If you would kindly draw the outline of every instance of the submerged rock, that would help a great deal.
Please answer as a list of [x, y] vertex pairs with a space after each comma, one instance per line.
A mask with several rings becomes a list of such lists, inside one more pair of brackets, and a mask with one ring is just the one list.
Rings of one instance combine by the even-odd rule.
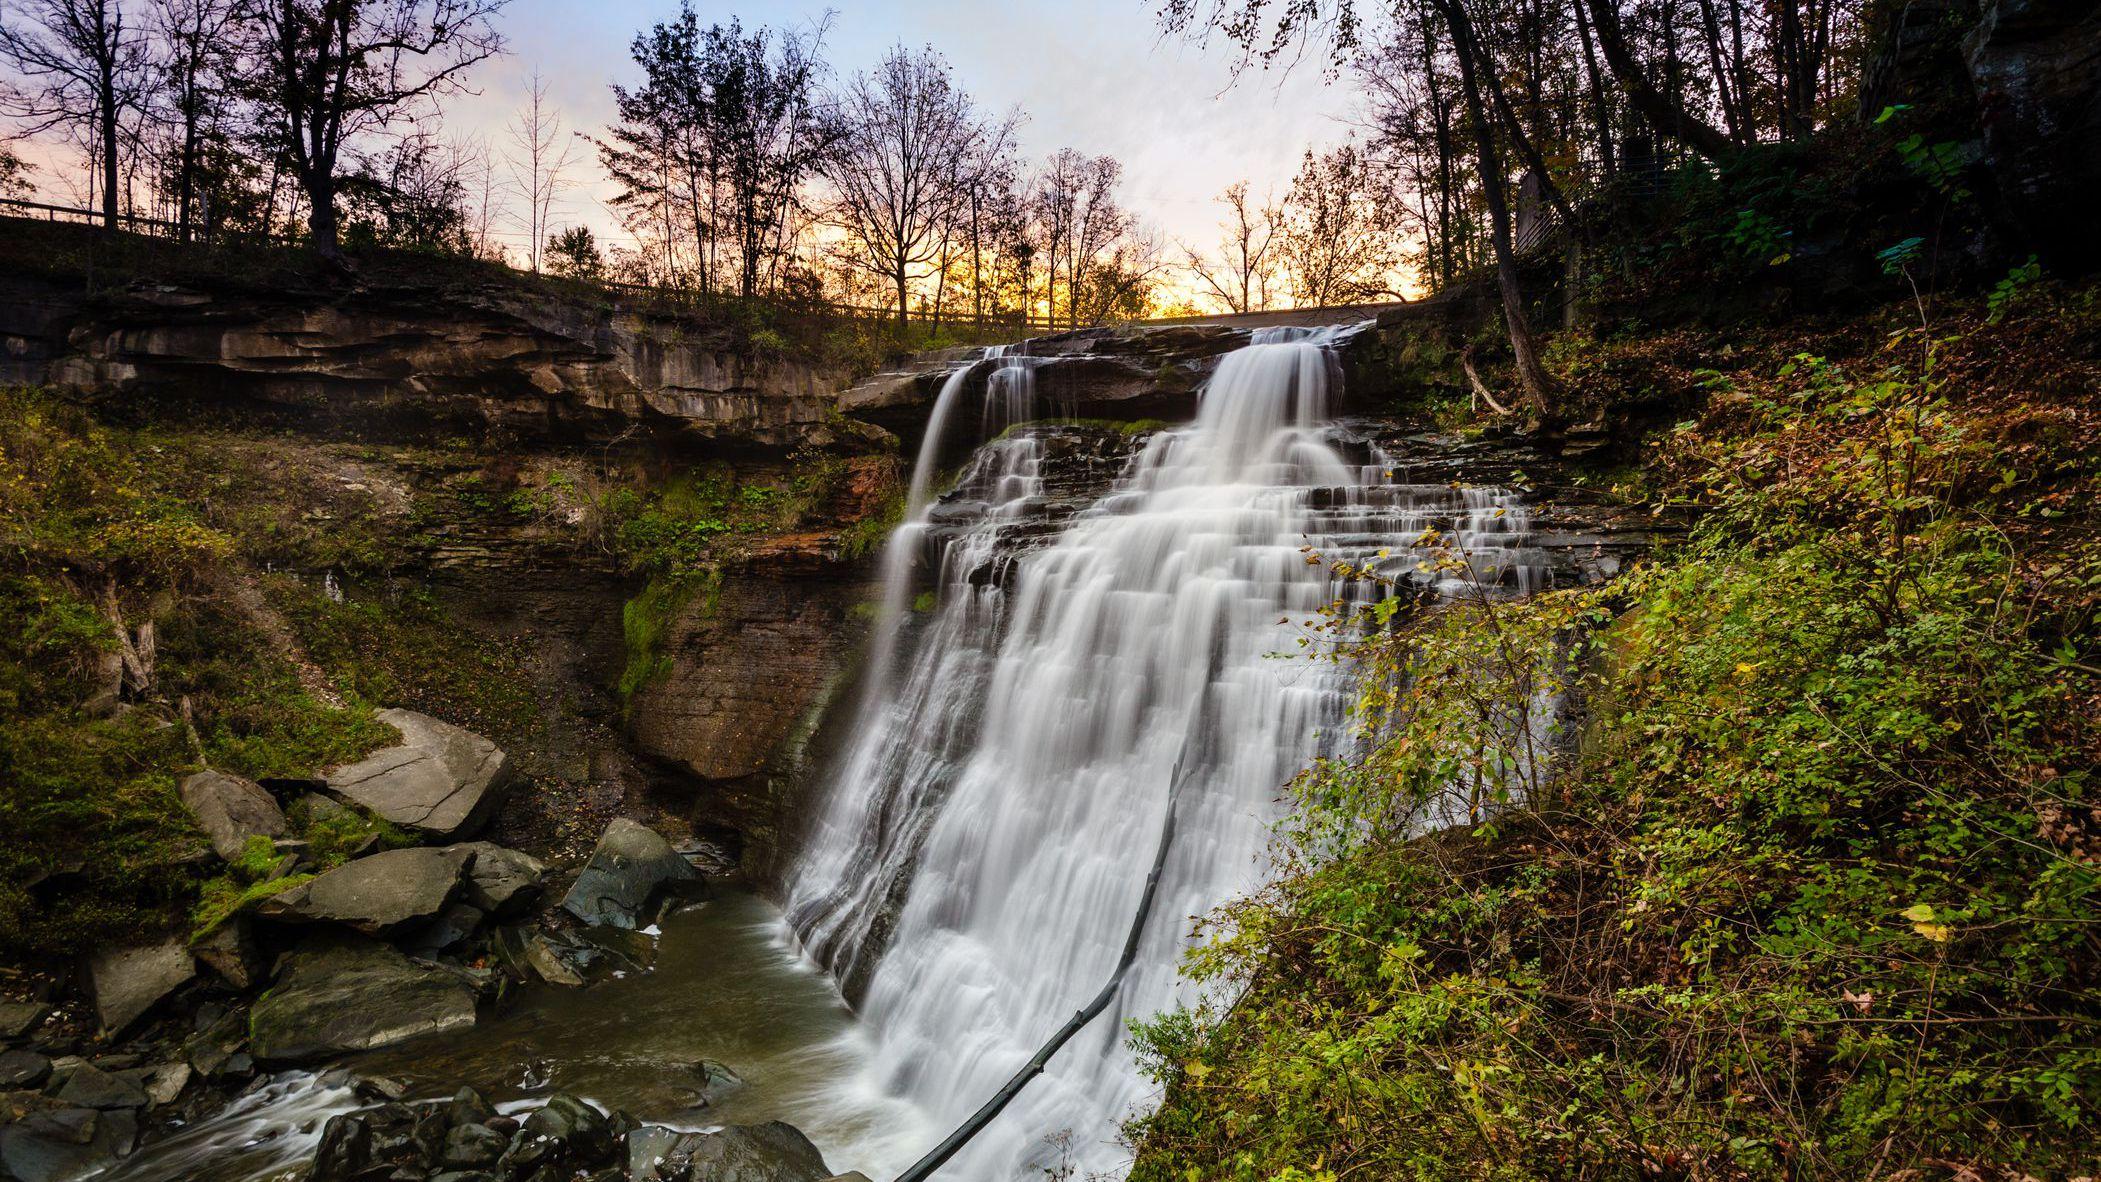
[[597, 844], [586, 867], [563, 900], [562, 907], [586, 923], [632, 929], [644, 927], [655, 919], [657, 903], [669, 896], [689, 896], [700, 891], [701, 875], [660, 835], [635, 821], [618, 817], [609, 824]]
[[460, 888], [462, 876], [475, 854], [463, 849], [411, 848], [380, 852], [345, 864], [307, 882], [263, 901], [257, 909], [261, 917], [285, 922], [338, 923], [373, 936], [392, 931], [414, 921], [430, 919], [443, 910]]
[[512, 775], [507, 755], [490, 740], [459, 727], [416, 712], [390, 708], [375, 715], [401, 733], [402, 743], [379, 751], [358, 762], [327, 773], [327, 790], [333, 795], [365, 809], [394, 824], [444, 841], [473, 835], [498, 805]]
[[233, 862], [242, 855], [250, 839], [259, 836], [273, 841], [291, 835], [288, 821], [271, 794], [253, 781], [218, 771], [208, 770], [190, 776], [180, 786], [180, 796], [220, 858]]
[[277, 985], [255, 1005], [251, 1017], [251, 1049], [256, 1058], [267, 1063], [301, 1062], [342, 1052], [383, 1047], [423, 1035], [473, 1026], [477, 1016], [476, 991], [458, 974], [438, 966], [416, 962], [377, 940], [348, 934], [330, 933], [310, 937], [286, 957]]
[[166, 996], [195, 978], [195, 962], [181, 942], [172, 939], [149, 945], [103, 950], [90, 957], [87, 965], [88, 985], [105, 1035], [114, 1036], [123, 1032]]

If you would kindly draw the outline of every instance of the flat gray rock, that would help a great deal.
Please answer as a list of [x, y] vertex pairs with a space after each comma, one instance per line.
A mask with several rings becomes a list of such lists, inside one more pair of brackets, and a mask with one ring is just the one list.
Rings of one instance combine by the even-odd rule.
[[544, 884], [549, 868], [546, 863], [522, 852], [484, 841], [477, 841], [446, 847], [448, 851], [465, 851], [473, 854], [463, 895], [465, 901], [491, 916], [500, 918], [517, 913], [533, 901]]
[[376, 717], [394, 727], [403, 737], [399, 745], [385, 748], [356, 763], [328, 772], [326, 783], [329, 794], [367, 810], [395, 824], [445, 841], [473, 835], [486, 821], [508, 786], [511, 769], [505, 753], [485, 737], [419, 713], [398, 709], [379, 710]]
[[259, 836], [273, 841], [290, 836], [290, 827], [284, 814], [268, 791], [252, 781], [222, 772], [209, 770], [190, 775], [180, 786], [180, 797], [206, 834], [216, 854], [230, 862], [241, 856], [251, 838]]
[[105, 1034], [113, 1036], [123, 1032], [161, 1000], [196, 976], [194, 959], [182, 943], [171, 939], [160, 943], [127, 948], [104, 949], [90, 956], [87, 964], [88, 984]]
[[470, 1027], [476, 1022], [476, 991], [458, 974], [430, 964], [413, 961], [386, 944], [354, 934], [330, 932], [312, 935], [284, 958], [276, 986], [253, 1006], [250, 1017], [251, 1051], [258, 1060], [272, 1064], [303, 1062], [346, 1052], [384, 1047], [425, 1035]]
[[38, 1088], [49, 1077], [52, 1067], [50, 1059], [41, 1054], [26, 1050], [11, 1050], [0, 1053], [0, 1091]]
[[137, 1118], [131, 1111], [75, 1108], [34, 1113], [0, 1129], [0, 1171], [26, 1182], [65, 1182], [85, 1175], [101, 1165], [129, 1153], [136, 1142]]
[[263, 901], [256, 910], [261, 917], [282, 922], [337, 923], [371, 935], [386, 933], [409, 923], [434, 917], [451, 901], [475, 855], [466, 849], [408, 848], [381, 852], [355, 860]]
[[51, 1007], [45, 1003], [28, 1002], [0, 1001], [0, 1038], [9, 1039], [19, 1038], [25, 1035], [51, 1013]]
[[53, 1094], [59, 1102], [72, 1107], [106, 1110], [143, 1108], [149, 1104], [149, 1096], [143, 1087], [123, 1074], [103, 1071], [90, 1064], [83, 1063], [74, 1067], [66, 1074], [64, 1083]]
[[585, 869], [562, 901], [562, 907], [586, 923], [633, 929], [645, 926], [653, 919], [654, 904], [674, 889], [685, 889], [679, 884], [697, 884], [702, 876], [660, 835], [631, 819], [615, 818], [602, 834]]

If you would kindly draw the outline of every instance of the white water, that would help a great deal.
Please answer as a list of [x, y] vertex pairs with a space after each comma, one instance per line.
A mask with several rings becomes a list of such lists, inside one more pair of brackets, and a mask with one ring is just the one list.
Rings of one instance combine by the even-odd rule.
[[[1120, 1170], [1117, 1123], [1148, 1099], [1124, 1043], [1124, 1021], [1186, 1001], [1174, 970], [1194, 917], [1258, 883], [1280, 788], [1322, 749], [1344, 709], [1345, 671], [1310, 657], [1309, 619], [1341, 593], [1325, 562], [1394, 550], [1389, 569], [1409, 570], [1408, 542], [1429, 527], [1457, 534], [1488, 578], [1530, 582], [1523, 509], [1502, 492], [1391, 484], [1377, 453], [1349, 454], [1331, 425], [1335, 364], [1319, 340], [1272, 330], [1221, 361], [1191, 425], [1152, 436], [1113, 491], [1077, 515], [1046, 546], [1016, 547], [1014, 525], [1040, 513], [1042, 440], [1024, 431], [981, 448], [954, 498], [930, 507], [931, 462], [971, 380], [962, 372], [945, 384], [913, 482], [912, 511], [886, 558], [887, 611], [871, 688], [790, 892], [789, 915], [808, 948], [851, 987], [865, 981], [860, 1013], [876, 1044], [872, 1075], [849, 1086], [909, 1097], [942, 1129], [965, 1118], [1110, 976], [1141, 893], [1177, 769], [1183, 778], [1176, 833], [1138, 963], [1109, 1014], [1099, 1017], [941, 1176], [984, 1181], [1036, 1177], [1060, 1155], [1044, 1139], [1066, 1131], [1079, 1170]], [[1027, 418], [1027, 370], [1000, 366], [1019, 377], [988, 383], [987, 421]], [[938, 604], [923, 622], [909, 614], [914, 568], [937, 538]]]

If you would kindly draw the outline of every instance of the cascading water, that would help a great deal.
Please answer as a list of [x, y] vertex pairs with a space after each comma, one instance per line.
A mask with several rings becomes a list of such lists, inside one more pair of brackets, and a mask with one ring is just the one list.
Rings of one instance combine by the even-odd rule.
[[[1092, 1025], [943, 1174], [960, 1180], [1029, 1177], [1061, 1155], [1045, 1138], [1068, 1132], [1072, 1164], [1084, 1171], [1117, 1167], [1116, 1123], [1145, 1097], [1124, 1042], [1124, 1020], [1174, 1005], [1189, 919], [1258, 882], [1281, 787], [1329, 742], [1345, 706], [1347, 672], [1311, 657], [1307, 619], [1349, 588], [1337, 583], [1328, 561], [1368, 562], [1384, 548], [1397, 575], [1413, 570], [1406, 544], [1428, 528], [1457, 534], [1487, 579], [1529, 581], [1523, 509], [1506, 493], [1393, 483], [1375, 450], [1347, 444], [1330, 423], [1337, 365], [1322, 339], [1272, 329], [1222, 360], [1191, 425], [1154, 434], [1109, 493], [1062, 523], [1047, 541], [1019, 525], [1041, 515], [1042, 440], [1023, 430], [982, 446], [950, 499], [930, 505], [932, 457], [972, 381], [961, 371], [943, 389], [913, 481], [913, 513], [891, 543], [885, 632], [873, 683], [790, 892], [790, 918], [808, 948], [848, 985], [877, 1044], [871, 1086], [912, 1099], [939, 1125], [953, 1125], [991, 1094], [1112, 972], [1149, 868], [1173, 781], [1184, 781], [1158, 905], [1113, 1013]], [[986, 419], [1024, 418], [1028, 370], [995, 356]], [[930, 560], [938, 596], [931, 613], [909, 612], [916, 566]]]

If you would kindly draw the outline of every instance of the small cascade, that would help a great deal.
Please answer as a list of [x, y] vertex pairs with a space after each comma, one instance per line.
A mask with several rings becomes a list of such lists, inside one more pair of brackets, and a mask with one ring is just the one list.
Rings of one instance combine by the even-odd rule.
[[[1329, 562], [1372, 563], [1431, 592], [1457, 576], [1420, 574], [1409, 542], [1436, 529], [1474, 556], [1475, 578], [1516, 593], [1543, 578], [1523, 505], [1507, 491], [1395, 483], [1385, 456], [1334, 427], [1339, 369], [1321, 334], [1269, 329], [1221, 360], [1189, 425], [1152, 434], [1107, 493], [1065, 519], [1044, 520], [1041, 433], [1013, 430], [979, 448], [947, 498], [931, 499], [932, 461], [973, 383], [965, 370], [945, 385], [913, 476], [912, 511], [886, 558], [886, 617], [877, 666], [789, 893], [789, 917], [807, 948], [845, 984], [877, 1046], [867, 1087], [913, 1099], [937, 1126], [952, 1126], [990, 1095], [1110, 974], [1142, 889], [1173, 783], [1185, 782], [1157, 909], [1123, 993], [941, 1176], [985, 1181], [1033, 1177], [1068, 1153], [1045, 1139], [1063, 1133], [1078, 1171], [1118, 1169], [1117, 1122], [1147, 1098], [1124, 1044], [1124, 1022], [1182, 1001], [1176, 968], [1193, 917], [1259, 882], [1282, 787], [1332, 742], [1347, 703], [1347, 673], [1317, 656], [1322, 635], [1304, 627], [1326, 603], [1365, 592], [1334, 578]], [[1026, 367], [994, 355], [981, 409], [988, 435], [1033, 415]], [[932, 610], [910, 611], [917, 589], [932, 584]]]

